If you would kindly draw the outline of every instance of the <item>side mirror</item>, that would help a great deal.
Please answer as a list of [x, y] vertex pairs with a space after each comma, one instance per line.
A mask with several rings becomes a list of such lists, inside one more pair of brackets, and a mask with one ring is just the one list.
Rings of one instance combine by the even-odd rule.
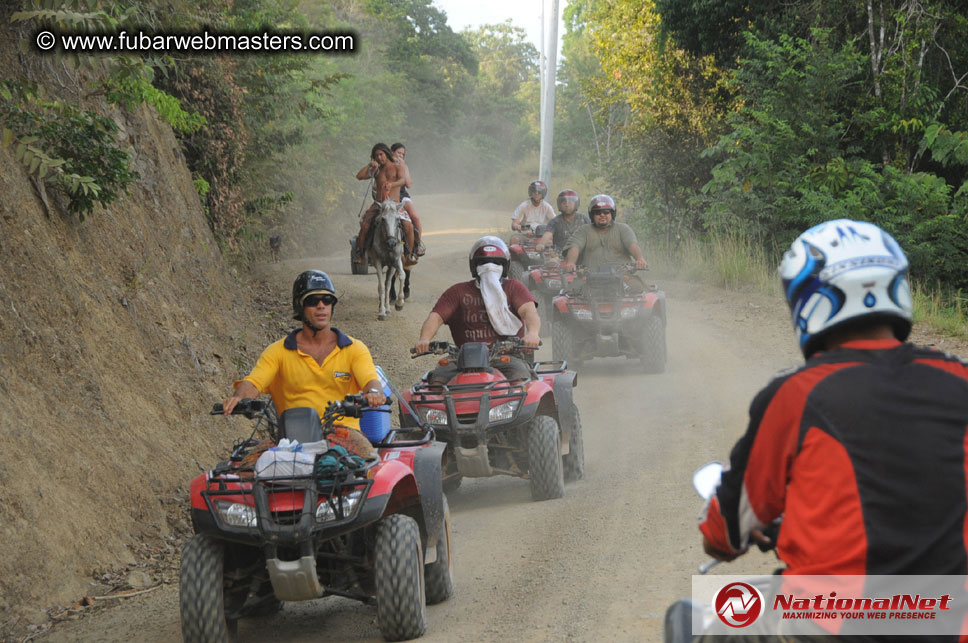
[[721, 462], [711, 462], [697, 469], [693, 476], [693, 485], [698, 494], [705, 500], [710, 499], [715, 493], [720, 483], [724, 467]]

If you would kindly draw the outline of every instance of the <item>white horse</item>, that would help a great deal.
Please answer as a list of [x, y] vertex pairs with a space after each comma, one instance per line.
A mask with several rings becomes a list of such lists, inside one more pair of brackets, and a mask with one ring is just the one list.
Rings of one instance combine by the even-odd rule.
[[404, 249], [404, 232], [397, 204], [389, 199], [381, 203], [380, 211], [373, 223], [374, 228], [370, 247], [367, 254], [370, 263], [377, 272], [379, 305], [378, 320], [385, 320], [390, 312], [390, 295], [391, 285], [395, 285], [396, 298], [394, 304], [395, 310], [400, 310], [404, 307], [403, 283], [404, 269], [402, 260]]

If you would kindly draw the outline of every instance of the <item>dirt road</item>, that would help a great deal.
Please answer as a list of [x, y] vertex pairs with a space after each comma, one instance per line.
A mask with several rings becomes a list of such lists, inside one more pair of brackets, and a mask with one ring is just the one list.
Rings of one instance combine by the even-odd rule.
[[[669, 602], [690, 592], [690, 578], [704, 558], [695, 524], [701, 504], [690, 487], [691, 472], [706, 461], [723, 458], [744, 427], [749, 400], [776, 371], [799, 361], [783, 303], [769, 298], [742, 296], [692, 284], [676, 282], [648, 273], [668, 293], [668, 371], [660, 375], [641, 375], [635, 362], [618, 359], [588, 361], [581, 368], [576, 396], [585, 428], [586, 480], [567, 486], [566, 498], [538, 503], [531, 501], [527, 481], [507, 478], [468, 480], [449, 497], [452, 514], [457, 593], [451, 601], [430, 608], [427, 641], [661, 641], [662, 616]], [[468, 278], [467, 252], [472, 242], [486, 232], [506, 232], [508, 215], [455, 208], [460, 200], [437, 196], [418, 200], [427, 230], [428, 254], [413, 272], [413, 295], [404, 310], [378, 323], [375, 277], [349, 275], [348, 251], [323, 258], [292, 260], [266, 267], [265, 276], [285, 303], [294, 274], [309, 267], [323, 267], [333, 276], [342, 298], [336, 309], [336, 326], [366, 342], [398, 388], [407, 386], [432, 364], [430, 358], [410, 360], [407, 352], [436, 297], [451, 283]], [[180, 641], [176, 580], [169, 585], [71, 622], [60, 623], [40, 641], [155, 642]], [[381, 641], [374, 608], [335, 597], [309, 603], [287, 605], [282, 613], [264, 620], [244, 620], [239, 628], [240, 641]], [[756, 552], [722, 569], [722, 573], [761, 572], [776, 567], [773, 557]], [[550, 340], [538, 355], [550, 360]]]

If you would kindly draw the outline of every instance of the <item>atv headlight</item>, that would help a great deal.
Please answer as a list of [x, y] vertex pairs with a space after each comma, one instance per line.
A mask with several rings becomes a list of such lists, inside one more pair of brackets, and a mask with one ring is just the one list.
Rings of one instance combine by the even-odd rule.
[[512, 419], [517, 409], [520, 400], [514, 400], [493, 407], [489, 409], [489, 422], [505, 421]]
[[438, 409], [420, 406], [416, 408], [417, 411], [421, 416], [425, 423], [433, 425], [437, 425], [448, 426], [448, 419], [446, 411], [442, 409]]
[[228, 526], [253, 529], [257, 528], [257, 515], [254, 507], [239, 503], [222, 500], [215, 500], [214, 504], [220, 520]]
[[573, 309], [573, 313], [576, 319], [584, 321], [590, 321], [594, 318], [591, 309], [580, 308]]
[[[363, 490], [359, 489], [333, 499], [333, 503], [340, 503], [342, 510], [342, 517], [345, 519], [353, 514], [361, 501]], [[328, 499], [322, 499], [316, 509], [315, 518], [316, 522], [324, 522], [333, 520], [337, 517], [333, 507]]]
[[622, 309], [620, 315], [622, 319], [630, 319], [635, 317], [637, 313], [638, 309], [634, 307], [628, 307]]
[[561, 279], [547, 279], [547, 285], [548, 289], [557, 291], [561, 289], [562, 285]]

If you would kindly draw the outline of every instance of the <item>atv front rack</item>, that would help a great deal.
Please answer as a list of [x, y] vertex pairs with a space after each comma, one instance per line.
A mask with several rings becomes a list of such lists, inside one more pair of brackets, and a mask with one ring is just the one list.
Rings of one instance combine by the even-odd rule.
[[[226, 461], [208, 473], [205, 488], [200, 493], [218, 530], [225, 534], [234, 534], [247, 542], [258, 535], [268, 543], [278, 545], [292, 545], [310, 540], [313, 534], [324, 530], [334, 535], [349, 530], [364, 505], [373, 480], [368, 477], [369, 470], [380, 461], [374, 457], [360, 467], [319, 474], [315, 472], [309, 475], [257, 479], [253, 467], [235, 466]], [[230, 523], [224, 508], [233, 505], [241, 505], [231, 508], [244, 517], [237, 517]], [[218, 501], [226, 503], [221, 509]], [[322, 507], [321, 499], [329, 508]]]
[[[448, 429], [472, 430], [482, 426], [500, 426], [514, 421], [527, 395], [527, 384], [531, 381], [528, 377], [484, 383], [458, 384], [434, 384], [425, 381], [418, 384], [412, 389], [411, 403], [414, 407], [443, 403], [448, 417]], [[516, 400], [520, 403], [514, 416], [507, 420], [492, 423], [487, 420], [493, 402], [501, 404]], [[457, 414], [455, 401], [477, 403], [477, 412]]]

